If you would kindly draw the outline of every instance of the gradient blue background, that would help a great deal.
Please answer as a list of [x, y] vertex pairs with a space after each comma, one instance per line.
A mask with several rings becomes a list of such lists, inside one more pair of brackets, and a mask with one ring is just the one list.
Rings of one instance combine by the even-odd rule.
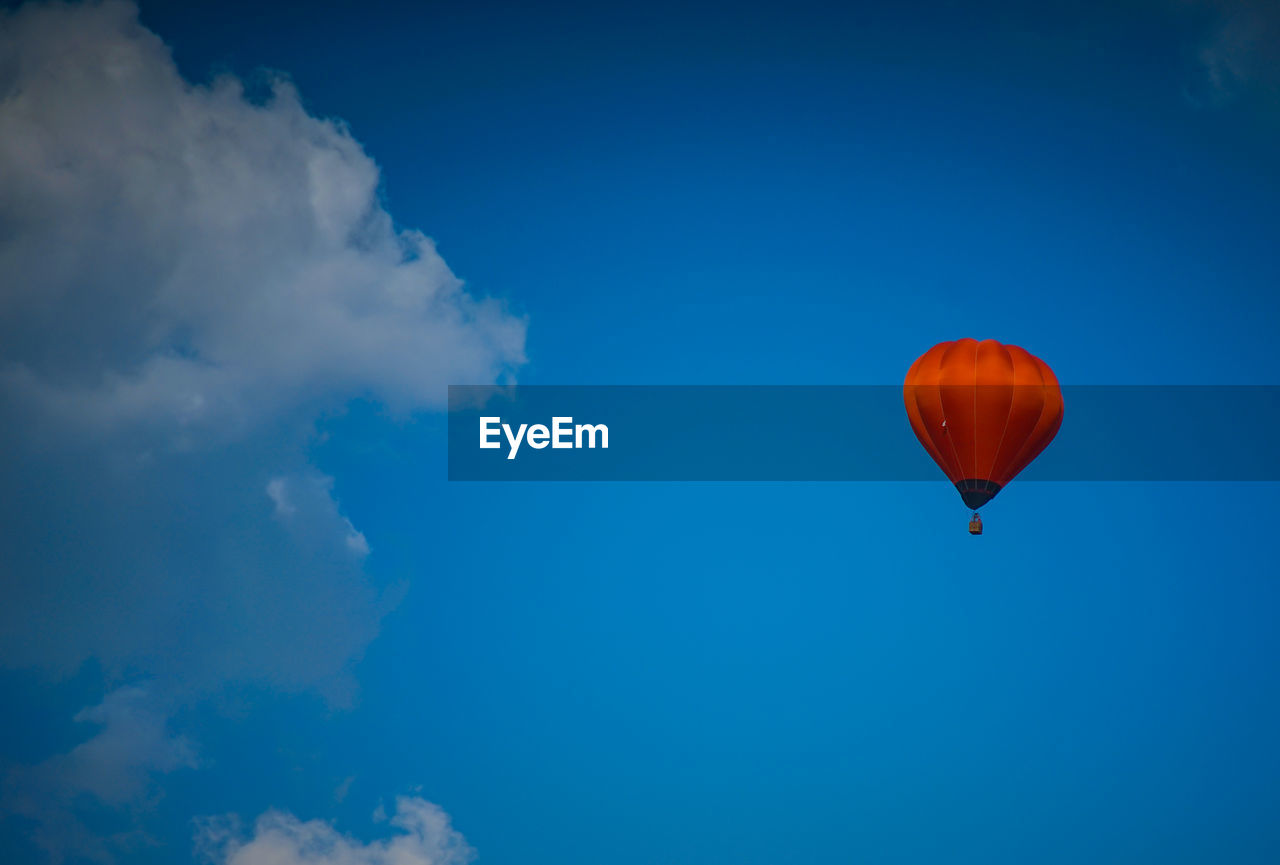
[[[448, 811], [486, 864], [600, 865], [700, 863], [1268, 863], [1280, 861], [1280, 657], [1274, 484], [1015, 484], [987, 509], [987, 535], [970, 539], [958, 495], [938, 484], [448, 484], [443, 416], [391, 422], [374, 406], [354, 405], [313, 456], [374, 551], [368, 567], [409, 590], [358, 668], [360, 703], [349, 712], [257, 691], [238, 696], [252, 711], [214, 709], [187, 721], [214, 762], [168, 780], [157, 823], [168, 848], [138, 854], [162, 862], [188, 848], [191, 814], [279, 807], [371, 837], [373, 807], [390, 793], [416, 790]], [[472, 290], [503, 297], [530, 320], [527, 384], [895, 384], [915, 357], [940, 339], [991, 337], [1029, 347], [1071, 384], [1280, 383], [1274, 336], [1280, 317], [1280, 108], [1260, 96], [1215, 103], [1196, 63], [1206, 12], [1173, 4], [1097, 4], [1085, 11], [936, 3], [833, 13], [822, 6], [456, 6], [149, 4], [141, 19], [168, 42], [189, 79], [264, 66], [289, 72], [312, 112], [342, 118], [381, 165], [389, 208], [403, 224], [424, 229]], [[40, 702], [5, 751], [38, 759], [83, 737], [68, 718], [102, 691], [92, 668], [57, 687], [6, 672], [8, 693]], [[351, 775], [351, 793], [335, 806], [332, 788]]]

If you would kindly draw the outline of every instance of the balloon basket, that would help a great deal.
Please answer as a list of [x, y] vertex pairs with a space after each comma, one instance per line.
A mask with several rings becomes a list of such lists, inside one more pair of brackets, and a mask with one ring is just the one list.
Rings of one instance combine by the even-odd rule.
[[983, 525], [980, 517], [978, 513], [974, 512], [969, 522], [968, 530], [971, 535], [981, 535], [983, 532]]

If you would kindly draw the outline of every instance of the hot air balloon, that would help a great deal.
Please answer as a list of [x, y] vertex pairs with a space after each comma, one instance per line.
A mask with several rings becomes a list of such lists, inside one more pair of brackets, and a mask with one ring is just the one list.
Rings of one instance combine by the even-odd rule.
[[921, 444], [956, 487], [966, 505], [973, 511], [969, 527], [970, 534], [982, 534], [982, 523], [978, 510], [995, 496], [1051, 442], [1061, 425], [1063, 416], [1063, 397], [1056, 376], [1045, 362], [1019, 347], [988, 340], [965, 339], [937, 344], [913, 363], [904, 381], [904, 401], [910, 424]]

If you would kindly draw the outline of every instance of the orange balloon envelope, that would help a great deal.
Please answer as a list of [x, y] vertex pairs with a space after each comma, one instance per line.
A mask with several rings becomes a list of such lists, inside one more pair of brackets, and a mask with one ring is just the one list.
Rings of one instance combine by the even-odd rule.
[[1015, 476], [1043, 451], [1061, 427], [1064, 401], [1056, 376], [1045, 362], [1019, 347], [988, 340], [965, 339], [937, 344], [913, 363], [904, 381], [904, 401], [911, 426], [922, 445], [956, 487], [968, 507], [975, 510], [987, 503]]

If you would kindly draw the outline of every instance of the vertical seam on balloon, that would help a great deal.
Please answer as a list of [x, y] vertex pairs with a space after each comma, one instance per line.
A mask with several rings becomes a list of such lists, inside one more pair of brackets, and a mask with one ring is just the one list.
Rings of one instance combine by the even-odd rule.
[[909, 423], [914, 433], [931, 458], [938, 464], [937, 450], [930, 437], [919, 408], [918, 398], [915, 392], [916, 384], [912, 374], [920, 364], [918, 359], [909, 371], [903, 387], [904, 406], [908, 416]]
[[[1014, 389], [1006, 416], [1006, 420], [999, 440], [993, 454], [990, 470], [987, 474], [989, 480], [994, 481], [994, 468], [1000, 454], [1000, 449], [1007, 433], [1008, 425], [1010, 421], [1017, 391], [1017, 376], [1015, 371], [1012, 376], [1013, 380], [1010, 386]], [[1007, 346], [1001, 345], [1009, 361], [1010, 369], [1014, 369], [1014, 361], [1012, 355]]]
[[979, 431], [978, 404], [979, 358], [979, 353], [981, 342], [977, 342], [975, 346], [974, 355], [973, 392], [973, 437], [974, 473], [971, 477], [978, 479], [978, 443], [980, 439]]
[[[953, 434], [947, 429], [946, 436], [955, 457], [957, 472], [960, 476], [960, 480], [964, 481], [964, 472], [962, 459], [958, 452]], [[945, 387], [940, 381], [938, 386], [939, 388], [939, 402], [942, 409], [944, 424], [946, 421], [946, 405], [942, 398], [942, 388]], [[939, 361], [940, 369], [947, 352], [944, 352]]]
[[1027, 352], [1028, 356], [1032, 359], [1034, 368], [1041, 379], [1039, 387], [1041, 391], [1041, 400], [1040, 407], [1036, 422], [1032, 427], [1027, 439], [1015, 453], [1011, 459], [1001, 477], [1002, 485], [1008, 481], [1030, 462], [1030, 458], [1024, 462], [1022, 458], [1031, 448], [1033, 443], [1039, 440], [1036, 433], [1048, 410], [1048, 404], [1044, 397], [1050, 386], [1044, 381], [1044, 370], [1041, 366], [1044, 362]]
[[945, 457], [935, 442], [924, 419], [924, 412], [920, 404], [919, 389], [922, 385], [912, 384], [911, 397], [915, 407], [916, 414], [920, 420], [920, 431], [917, 436], [923, 435], [922, 444], [925, 444], [926, 450], [949, 478], [950, 474], [945, 461]]

